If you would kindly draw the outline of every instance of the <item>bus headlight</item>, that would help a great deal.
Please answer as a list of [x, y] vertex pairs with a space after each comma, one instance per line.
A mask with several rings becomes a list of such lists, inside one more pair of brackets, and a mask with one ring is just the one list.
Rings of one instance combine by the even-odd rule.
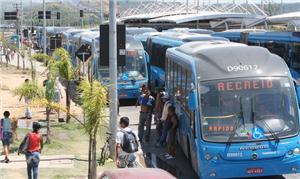
[[217, 161], [218, 159], [219, 161], [219, 156], [217, 155], [213, 157], [213, 160]]
[[210, 175], [210, 177], [215, 177], [216, 175], [216, 173], [215, 172], [211, 172]]
[[210, 154], [206, 154], [205, 157], [206, 160], [210, 160], [211, 158]]
[[293, 153], [296, 155], [300, 154], [300, 149], [298, 148], [294, 148]]
[[292, 149], [291, 151], [290, 149], [288, 152], [288, 155], [292, 155], [293, 153]]

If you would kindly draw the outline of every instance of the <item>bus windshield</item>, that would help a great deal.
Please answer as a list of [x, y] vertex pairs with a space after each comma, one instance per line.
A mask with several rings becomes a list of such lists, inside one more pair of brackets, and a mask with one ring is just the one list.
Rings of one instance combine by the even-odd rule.
[[138, 50], [140, 51], [127, 51], [126, 58], [125, 66], [119, 67], [118, 68], [118, 81], [130, 81], [135, 80], [133, 81], [144, 80], [146, 77], [146, 62], [144, 56], [144, 51], [142, 50]]
[[281, 77], [279, 78], [246, 78], [219, 80], [204, 82], [199, 86], [201, 94], [201, 103], [202, 113], [201, 124], [203, 139], [212, 142], [237, 142], [252, 141], [273, 140], [290, 137], [295, 135], [299, 132], [298, 125], [298, 114], [294, 90], [288, 78]]

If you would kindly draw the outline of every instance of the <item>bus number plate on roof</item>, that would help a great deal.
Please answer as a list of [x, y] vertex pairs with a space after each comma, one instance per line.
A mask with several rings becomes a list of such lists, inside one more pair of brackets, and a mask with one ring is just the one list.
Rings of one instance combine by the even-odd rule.
[[263, 173], [263, 168], [248, 168], [247, 171], [248, 174], [256, 174]]
[[232, 66], [227, 66], [227, 71], [229, 72], [244, 71], [256, 70], [258, 69], [258, 65], [236, 65]]

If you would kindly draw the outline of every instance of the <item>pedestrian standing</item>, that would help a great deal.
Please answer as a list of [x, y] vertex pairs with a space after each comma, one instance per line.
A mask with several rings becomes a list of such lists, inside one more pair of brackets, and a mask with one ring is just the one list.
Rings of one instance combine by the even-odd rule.
[[9, 111], [5, 111], [3, 115], [4, 115], [4, 117], [0, 122], [0, 127], [3, 134], [2, 135], [3, 152], [5, 156], [5, 160], [4, 158], [3, 162], [8, 163], [9, 161], [8, 154], [9, 156], [9, 148], [11, 141], [12, 137], [12, 133], [11, 122], [9, 116], [10, 116], [10, 112]]
[[[30, 106], [31, 100], [29, 97], [25, 96], [24, 95], [24, 100], [26, 104], [25, 117], [25, 119], [30, 119], [32, 118], [32, 114], [31, 110], [29, 106]], [[29, 85], [30, 82], [29, 79], [25, 79], [25, 84], [23, 85]], [[22, 100], [23, 96], [21, 96], [19, 100], [20, 101]]]
[[116, 163], [118, 168], [127, 168], [125, 167], [132, 168], [137, 167], [136, 157], [134, 153], [138, 151], [138, 140], [137, 135], [133, 132], [131, 128], [127, 127], [129, 126], [129, 118], [127, 117], [122, 117], [123, 118], [120, 118], [119, 126], [120, 124], [120, 129], [117, 133], [116, 138]]
[[138, 130], [138, 136], [141, 142], [143, 141], [144, 133], [144, 128], [146, 124], [145, 138], [145, 142], [149, 142], [150, 138], [151, 127], [152, 117], [152, 112], [155, 99], [150, 95], [150, 91], [146, 89], [145, 94], [140, 95], [137, 102], [140, 106], [140, 112]]
[[33, 122], [32, 128], [32, 132], [31, 132], [28, 134], [26, 136], [23, 140], [19, 148], [19, 152], [18, 155], [21, 152], [25, 152], [27, 167], [27, 171], [28, 179], [37, 179], [38, 177], [38, 168], [40, 160], [40, 154], [42, 150], [43, 146], [43, 139], [41, 134], [40, 133], [41, 125], [37, 122]]
[[168, 109], [168, 116], [171, 126], [171, 127], [168, 133], [167, 146], [168, 153], [165, 155], [166, 159], [170, 160], [171, 159], [175, 159], [176, 151], [176, 136], [178, 125], [178, 118], [175, 112], [175, 108], [174, 106], [170, 106]]
[[166, 92], [162, 98], [162, 102], [164, 103], [163, 112], [162, 110], [162, 115], [158, 123], [157, 129], [158, 131], [159, 137], [158, 144], [157, 142], [156, 146], [159, 147], [163, 146], [166, 142], [167, 137], [169, 129], [171, 128], [171, 122], [169, 121], [168, 114], [168, 110], [171, 105], [171, 103], [169, 95]]
[[[54, 92], [54, 101], [59, 104], [61, 103], [61, 99], [63, 98], [61, 90], [62, 87], [59, 81], [59, 77], [56, 77], [55, 81]], [[58, 119], [60, 121], [64, 121], [64, 120], [60, 115], [60, 111], [61, 110], [57, 109]]]
[[164, 95], [164, 92], [160, 91], [162, 92], [157, 93], [155, 102], [154, 113], [154, 118], [155, 124], [158, 124], [159, 119], [160, 119], [162, 114], [163, 108], [162, 96]]

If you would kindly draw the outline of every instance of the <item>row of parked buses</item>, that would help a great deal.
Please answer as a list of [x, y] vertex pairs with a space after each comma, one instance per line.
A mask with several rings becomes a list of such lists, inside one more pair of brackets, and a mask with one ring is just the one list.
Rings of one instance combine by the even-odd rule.
[[[46, 29], [47, 31], [47, 48], [47, 53], [51, 53], [53, 49], [50, 49], [51, 37], [59, 37], [61, 43], [56, 46], [59, 47], [63, 47], [70, 53], [72, 64], [76, 67], [80, 65], [79, 61], [75, 54], [78, 49], [83, 45], [87, 45], [91, 47], [92, 53], [91, 61], [92, 61], [94, 69], [93, 68], [94, 77], [98, 79], [105, 84], [110, 84], [109, 75], [109, 67], [99, 66], [100, 46], [100, 36], [99, 29], [81, 29], [61, 27], [50, 27]], [[126, 34], [126, 49], [125, 66], [118, 67], [118, 93], [119, 99], [133, 99], [137, 98], [140, 94], [140, 88], [144, 85], [148, 85], [148, 56], [144, 49], [142, 44], [139, 40], [135, 39], [132, 35]], [[37, 28], [37, 47], [43, 48], [43, 32], [42, 28]]]
[[[189, 160], [193, 168], [200, 178], [229, 178], [277, 175], [300, 172], [300, 164], [299, 107], [297, 95], [298, 89], [295, 85], [287, 64], [283, 58], [263, 47], [251, 46], [239, 43], [231, 42], [226, 38], [213, 36], [208, 32], [204, 34], [175, 29], [162, 32], [148, 31], [144, 34], [140, 28], [136, 35], [131, 29], [131, 35], [126, 35], [127, 50], [126, 65], [126, 70], [120, 69], [118, 75], [121, 79], [118, 87], [119, 97], [122, 97], [122, 89], [127, 93], [136, 90], [133, 94], [137, 93], [139, 86], [148, 82], [151, 87], [164, 86], [170, 95], [179, 118], [178, 142]], [[93, 50], [93, 62], [98, 63], [99, 57], [99, 33], [92, 30], [77, 30], [71, 29], [62, 33], [63, 45], [72, 55], [73, 65], [77, 63], [74, 53], [81, 43], [89, 43]], [[108, 79], [108, 69], [102, 69], [97, 67], [96, 74], [99, 80]], [[133, 80], [125, 81], [124, 72], [130, 77], [134, 76]], [[128, 45], [134, 42], [135, 45]]]
[[[151, 86], [165, 85], [167, 91], [171, 96], [180, 120], [178, 139], [180, 145], [200, 178], [229, 178], [278, 175], [299, 172], [300, 166], [299, 115], [297, 94], [290, 71], [284, 59], [265, 48], [248, 46], [243, 44], [230, 42], [223, 36], [201, 35], [184, 31], [171, 30], [159, 33], [152, 32], [136, 36], [143, 44], [150, 57], [151, 70], [150, 77]], [[299, 55], [299, 52], [291, 50], [292, 55]]]

